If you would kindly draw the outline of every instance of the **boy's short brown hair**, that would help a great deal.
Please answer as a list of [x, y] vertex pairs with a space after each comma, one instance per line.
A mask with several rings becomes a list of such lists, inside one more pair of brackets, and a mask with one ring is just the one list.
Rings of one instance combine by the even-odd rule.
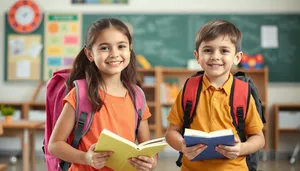
[[197, 50], [198, 51], [200, 44], [205, 41], [210, 41], [215, 39], [219, 36], [221, 35], [228, 36], [231, 40], [232, 43], [235, 44], [236, 50], [236, 52], [242, 51], [241, 50], [242, 35], [239, 29], [233, 24], [225, 20], [212, 20], [202, 27], [198, 32], [196, 36], [196, 41], [195, 39], [196, 46], [195, 50]]

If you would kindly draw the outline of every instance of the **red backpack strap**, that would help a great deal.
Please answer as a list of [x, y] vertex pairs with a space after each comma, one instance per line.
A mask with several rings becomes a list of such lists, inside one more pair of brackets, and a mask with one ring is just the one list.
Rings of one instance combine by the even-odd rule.
[[231, 115], [233, 120], [233, 124], [238, 132], [240, 138], [242, 142], [246, 141], [245, 130], [245, 120], [248, 108], [250, 97], [250, 88], [247, 82], [241, 80], [234, 77], [231, 89], [230, 99]]
[[[189, 78], [185, 83], [182, 94], [182, 106], [184, 113], [184, 119], [182, 128], [181, 133], [182, 137], [184, 134], [185, 128], [190, 128], [190, 124], [192, 123], [193, 119], [194, 116], [196, 112], [196, 108], [199, 100], [202, 86], [202, 82], [203, 72], [200, 72], [195, 75]], [[181, 167], [182, 163], [182, 156], [183, 156], [182, 152], [179, 152], [179, 156], [176, 162], [177, 166]]]
[[189, 128], [191, 122], [187, 122], [190, 121], [192, 119], [200, 97], [200, 94], [202, 86], [202, 75], [197, 75], [199, 76], [194, 76], [188, 79], [185, 84], [183, 89], [182, 98], [182, 106], [184, 113], [184, 123], [183, 127], [185, 128]]

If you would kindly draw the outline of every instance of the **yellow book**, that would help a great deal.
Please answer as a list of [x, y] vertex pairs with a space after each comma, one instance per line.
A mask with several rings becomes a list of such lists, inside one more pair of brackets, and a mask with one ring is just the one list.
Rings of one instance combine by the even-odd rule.
[[112, 151], [115, 153], [111, 156], [110, 156], [106, 164], [106, 166], [111, 168], [115, 170], [116, 171], [135, 171], [135, 169], [128, 161], [128, 159], [132, 157], [143, 156], [147, 156], [152, 157], [162, 150], [167, 144], [165, 140], [165, 138], [159, 138], [144, 142], [138, 145], [106, 129], [104, 129], [101, 133], [101, 134], [96, 145], [95, 150], [96, 152], [105, 151]]

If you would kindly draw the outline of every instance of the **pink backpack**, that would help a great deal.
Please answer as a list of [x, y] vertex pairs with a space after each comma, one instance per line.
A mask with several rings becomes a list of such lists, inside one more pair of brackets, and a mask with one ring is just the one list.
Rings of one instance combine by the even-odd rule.
[[[70, 167], [70, 163], [62, 161], [49, 153], [48, 149], [48, 145], [51, 134], [57, 120], [61, 112], [63, 107], [62, 103], [63, 99], [68, 92], [66, 82], [68, 78], [70, 73], [70, 69], [64, 69], [53, 73], [53, 77], [48, 81], [46, 88], [46, 122], [44, 140], [44, 144], [43, 149], [46, 163], [47, 171], [59, 171], [61, 170], [66, 171]], [[86, 93], [87, 87], [85, 79], [83, 79], [74, 81], [74, 85], [76, 89], [76, 111], [75, 109], [76, 120], [74, 132], [74, 139], [67, 142], [75, 148], [78, 147], [81, 137], [85, 135], [91, 125], [94, 113], [92, 112], [92, 108], [89, 100]], [[135, 135], [137, 137], [139, 124], [143, 115], [146, 101], [144, 93], [141, 88], [136, 85], [129, 87], [128, 85], [124, 84], [127, 88], [135, 107], [136, 124]]]

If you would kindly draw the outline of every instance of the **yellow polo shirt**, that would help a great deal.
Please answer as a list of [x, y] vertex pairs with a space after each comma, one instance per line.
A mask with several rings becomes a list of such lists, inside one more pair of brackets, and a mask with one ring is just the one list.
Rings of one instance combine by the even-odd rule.
[[[232, 119], [230, 111], [229, 99], [230, 95], [233, 78], [234, 77], [230, 74], [228, 79], [222, 87], [218, 88], [213, 87], [206, 76], [204, 74], [203, 79], [202, 88], [199, 101], [193, 121], [190, 126], [192, 130], [193, 129], [209, 132], [218, 130], [231, 128], [233, 131], [236, 137], [238, 137], [237, 131], [232, 123]], [[246, 160], [245, 156], [240, 156], [234, 160], [226, 159], [219, 159], [199, 161], [189, 161], [184, 155], [181, 171], [230, 171], [234, 170], [243, 171], [248, 171]], [[245, 130], [247, 135], [255, 134], [259, 132], [263, 129], [263, 124], [258, 113], [256, 109], [255, 102], [252, 96], [251, 96], [247, 114], [245, 122]], [[169, 122], [177, 126], [182, 126], [183, 124], [184, 113], [182, 107], [182, 90], [181, 90], [169, 114], [168, 118]]]

